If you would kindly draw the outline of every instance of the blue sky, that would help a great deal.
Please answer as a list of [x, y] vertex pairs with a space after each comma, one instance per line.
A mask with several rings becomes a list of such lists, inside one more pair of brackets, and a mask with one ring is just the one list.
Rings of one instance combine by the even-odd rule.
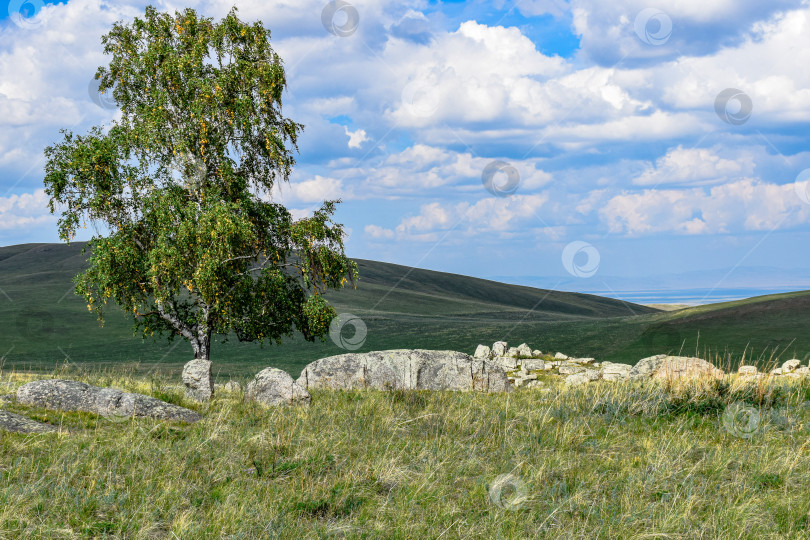
[[[350, 256], [548, 287], [609, 292], [653, 288], [810, 288], [810, 153], [807, 140], [810, 106], [810, 5], [809, 1], [685, 0], [678, 2], [570, 0], [341, 2], [252, 0], [235, 3], [243, 20], [261, 20], [272, 31], [272, 44], [284, 60], [289, 78], [284, 113], [306, 126], [293, 179], [273, 194], [302, 216], [326, 199], [343, 198], [337, 218], [351, 230], [347, 245]], [[70, 0], [60, 4], [16, 1], [0, 12], [0, 245], [58, 241], [54, 217], [48, 214], [42, 186], [44, 147], [58, 140], [60, 127], [83, 133], [93, 125], [111, 123], [118, 115], [88, 89], [97, 67], [106, 63], [99, 40], [114, 21], [142, 15], [145, 1]], [[191, 7], [209, 17], [222, 18], [233, 2], [193, 1], [154, 3], [162, 11]], [[335, 15], [324, 25], [324, 11]]]

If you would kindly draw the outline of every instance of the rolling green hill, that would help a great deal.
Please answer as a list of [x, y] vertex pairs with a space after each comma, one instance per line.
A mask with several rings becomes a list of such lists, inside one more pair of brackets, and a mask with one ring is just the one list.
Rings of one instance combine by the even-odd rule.
[[[584, 294], [543, 290], [359, 259], [360, 279], [355, 290], [350, 288], [328, 295], [340, 313], [356, 314], [367, 327], [367, 337], [359, 351], [399, 348], [451, 349], [472, 352], [477, 344], [503, 339], [516, 344], [524, 341], [545, 351], [632, 363], [642, 357], [662, 352], [720, 353], [730, 364], [739, 359], [746, 347], [757, 357], [776, 349], [801, 358], [810, 348], [810, 293], [790, 293], [668, 312], [607, 298]], [[81, 254], [82, 243], [71, 244], [28, 244], [0, 248], [0, 363], [6, 367], [49, 370], [63, 364], [137, 364], [140, 370], [178, 370], [191, 356], [190, 346], [182, 339], [169, 343], [165, 338], [144, 340], [132, 336], [131, 321], [115, 310], [110, 310], [103, 329], [74, 292], [71, 279], [86, 265], [86, 256]], [[281, 346], [231, 341], [214, 344], [212, 356], [220, 376], [246, 376], [272, 364], [297, 376], [304, 364], [320, 357], [346, 352], [330, 341], [311, 343], [295, 338]]]

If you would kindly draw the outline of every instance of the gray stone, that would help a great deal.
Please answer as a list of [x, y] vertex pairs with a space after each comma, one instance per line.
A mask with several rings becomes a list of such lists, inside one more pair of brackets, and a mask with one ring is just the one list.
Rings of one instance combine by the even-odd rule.
[[574, 364], [565, 364], [559, 366], [559, 375], [569, 375], [582, 372], [586, 370], [585, 367]]
[[521, 377], [526, 377], [524, 376], [528, 375], [528, 371], [525, 365], [526, 364], [521, 364], [521, 366], [519, 372], [519, 373]]
[[516, 358], [519, 356], [519, 352], [517, 347], [509, 347], [504, 356], [511, 358]]
[[629, 375], [630, 379], [647, 378], [667, 378], [690, 379], [705, 377], [722, 377], [724, 372], [705, 360], [699, 358], [661, 355], [643, 358], [631, 369]]
[[533, 350], [532, 352], [532, 356], [534, 357], [538, 357], [542, 356], [542, 351], [540, 350]]
[[622, 380], [628, 378], [632, 368], [632, 366], [625, 364], [603, 362], [601, 366], [602, 379], [611, 381], [616, 380]]
[[532, 356], [532, 351], [530, 347], [525, 343], [523, 343], [517, 347], [518, 354], [523, 357], [527, 358]]
[[560, 352], [557, 352], [554, 356], [555, 359], [562, 360], [567, 360], [569, 357], [566, 355]]
[[305, 388], [324, 387], [339, 389], [367, 388], [386, 389], [465, 390], [473, 390], [493, 392], [508, 392], [512, 389], [504, 369], [492, 362], [475, 358], [463, 353], [452, 351], [438, 351], [415, 349], [398, 349], [365, 353], [350, 353], [324, 358], [311, 363], [305, 367], [296, 383]]
[[496, 357], [499, 356], [504, 356], [508, 348], [507, 342], [503, 341], [498, 341], [493, 344], [492, 351], [492, 356]]
[[745, 365], [741, 365], [738, 370], [738, 374], [742, 376], [754, 376], [758, 374], [758, 370], [755, 366]]
[[17, 399], [19, 403], [51, 409], [71, 411], [83, 411], [101, 415], [114, 420], [132, 417], [143, 417], [190, 422], [196, 422], [202, 418], [199, 414], [183, 407], [168, 403], [152, 397], [111, 388], [102, 388], [71, 380], [54, 379], [30, 382], [17, 389]]
[[213, 394], [214, 390], [212, 375], [212, 362], [207, 360], [200, 359], [196, 359], [185, 364], [182, 374], [182, 380], [186, 388], [186, 395], [191, 399], [202, 402], [210, 400]]
[[782, 366], [783, 372], [791, 372], [795, 370], [801, 366], [801, 361], [797, 359], [791, 359], [784, 362]]
[[492, 354], [490, 347], [483, 345], [478, 345], [474, 354], [474, 358], [480, 358], [489, 359]]
[[771, 370], [770, 374], [778, 376], [783, 374], [784, 372], [783, 368], [773, 368], [775, 369]]
[[246, 398], [271, 406], [282, 405], [310, 405], [311, 397], [308, 391], [295, 382], [289, 374], [282, 370], [272, 367], [268, 367], [259, 372], [246, 388]]
[[595, 370], [584, 370], [581, 372], [575, 373], [568, 375], [565, 379], [565, 384], [569, 386], [574, 386], [588, 383], [599, 379], [600, 375], [599, 371]]
[[570, 359], [570, 360], [579, 364], [588, 365], [592, 364], [596, 361], [595, 360], [594, 358], [572, 358], [574, 359]]
[[504, 370], [516, 369], [518, 363], [516, 358], [503, 356], [498, 356], [493, 358], [490, 362], [494, 364]]
[[540, 359], [523, 359], [521, 365], [525, 367], [528, 370], [545, 370], [545, 364], [544, 360]]
[[57, 427], [52, 425], [38, 422], [17, 414], [0, 410], [0, 430], [4, 430], [9, 432], [26, 433], [42, 433], [59, 431]]

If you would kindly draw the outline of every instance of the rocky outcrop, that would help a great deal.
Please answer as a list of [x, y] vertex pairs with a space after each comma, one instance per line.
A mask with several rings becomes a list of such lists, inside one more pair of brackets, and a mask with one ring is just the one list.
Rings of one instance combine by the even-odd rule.
[[584, 369], [586, 370], [569, 375], [565, 379], [565, 384], [569, 386], [573, 386], [595, 381], [600, 379], [601, 375], [599, 371], [591, 369]]
[[111, 419], [123, 419], [133, 417], [142, 417], [189, 422], [196, 422], [202, 418], [199, 414], [183, 407], [168, 403], [152, 397], [111, 388], [101, 388], [77, 381], [55, 379], [30, 382], [17, 389], [17, 401], [22, 404], [67, 411], [83, 411], [101, 415]]
[[186, 395], [191, 399], [201, 402], [209, 401], [213, 395], [214, 389], [212, 375], [212, 362], [207, 360], [199, 359], [195, 359], [185, 364], [182, 373], [182, 380], [186, 388]]
[[0, 430], [11, 432], [24, 433], [41, 433], [54, 432], [59, 431], [57, 427], [52, 425], [38, 422], [17, 414], [0, 410]]
[[461, 352], [412, 349], [400, 349], [365, 353], [350, 353], [320, 359], [306, 366], [296, 382], [305, 389], [323, 387], [339, 389], [373, 388], [378, 389], [461, 390], [472, 390], [490, 392], [507, 392], [513, 390], [503, 369], [485, 360], [474, 358]]
[[491, 358], [492, 352], [489, 346], [483, 345], [478, 345], [475, 352], [473, 356], [476, 358], [482, 358], [487, 359]]
[[601, 365], [602, 380], [612, 381], [623, 380], [629, 378], [630, 371], [632, 370], [632, 365], [607, 362], [603, 362]]
[[691, 379], [703, 377], [722, 377], [724, 372], [705, 360], [695, 357], [670, 356], [662, 354], [641, 359], [631, 370], [628, 376], [632, 379], [654, 378], [659, 379]]
[[308, 391], [295, 382], [289, 374], [282, 370], [272, 367], [268, 367], [258, 373], [255, 377], [246, 387], [246, 398], [269, 406], [288, 405], [310, 405], [311, 397]]

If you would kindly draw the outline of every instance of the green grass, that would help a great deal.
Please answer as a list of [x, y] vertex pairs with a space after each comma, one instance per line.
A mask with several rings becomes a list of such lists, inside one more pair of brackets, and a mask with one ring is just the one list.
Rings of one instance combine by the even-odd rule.
[[[207, 405], [190, 404], [159, 375], [145, 380], [128, 372], [98, 371], [58, 374], [173, 399], [204, 414], [202, 422], [190, 425], [141, 420], [114, 422], [85, 413], [55, 413], [11, 403], [3, 408], [73, 429], [71, 435], [0, 433], [0, 538], [559, 538], [810, 538], [809, 381], [797, 380], [769, 386], [727, 381], [671, 385], [601, 382], [568, 390], [550, 381], [543, 389], [519, 390], [507, 395], [448, 392], [392, 391], [314, 391], [310, 408], [266, 408], [243, 401], [241, 394], [221, 394]], [[762, 417], [748, 439], [734, 434], [722, 416], [732, 402], [754, 408]], [[36, 375], [5, 372], [0, 381], [10, 391]], [[499, 496], [495, 489], [502, 475], [510, 475]]]
[[[762, 366], [774, 357], [807, 359], [810, 348], [810, 292], [790, 293], [668, 312], [590, 295], [536, 289], [360, 259], [360, 279], [357, 290], [351, 288], [328, 295], [339, 311], [361, 316], [369, 332], [359, 352], [397, 348], [451, 349], [472, 353], [477, 344], [505, 340], [515, 345], [526, 341], [532, 348], [631, 364], [648, 355], [671, 352], [717, 358], [720, 364], [735, 369], [742, 360]], [[105, 327], [101, 328], [81, 300], [72, 293], [72, 278], [86, 265], [80, 245], [30, 244], [0, 248], [0, 362], [7, 368], [48, 371], [65, 364], [93, 366], [136, 366], [140, 373], [170, 373], [178, 376], [182, 365], [192, 358], [188, 343], [157, 338], [144, 341], [132, 335], [130, 322], [115, 308], [110, 309]], [[212, 352], [217, 378], [245, 377], [271, 365], [286, 370], [296, 378], [306, 364], [321, 357], [347, 352], [328, 340], [311, 344], [296, 337], [279, 346], [237, 342], [215, 343]]]

